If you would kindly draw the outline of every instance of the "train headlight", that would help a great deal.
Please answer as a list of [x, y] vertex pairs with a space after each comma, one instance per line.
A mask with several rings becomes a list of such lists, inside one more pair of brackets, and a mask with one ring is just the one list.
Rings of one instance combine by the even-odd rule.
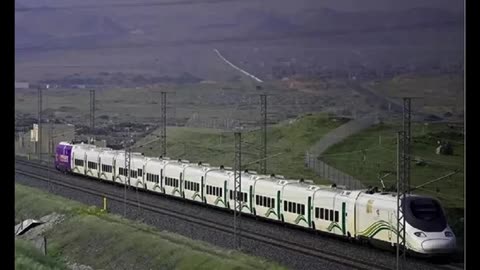
[[414, 235], [418, 237], [426, 237], [426, 234], [422, 232], [415, 232]]
[[454, 236], [452, 232], [448, 231], [446, 231], [445, 234], [446, 237], [453, 237]]

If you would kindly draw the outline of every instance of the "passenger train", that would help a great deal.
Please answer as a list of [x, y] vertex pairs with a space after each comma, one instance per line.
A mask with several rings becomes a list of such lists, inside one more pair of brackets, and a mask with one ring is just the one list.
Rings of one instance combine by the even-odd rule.
[[[394, 247], [397, 242], [397, 202], [396, 193], [382, 192], [374, 192], [367, 190], [348, 190], [333, 186], [315, 185], [312, 181], [292, 180], [277, 176], [259, 175], [253, 172], [244, 171], [242, 175], [242, 185], [237, 197], [241, 202], [242, 213], [340, 236], [348, 239], [381, 243]], [[57, 170], [127, 185], [150, 191], [222, 208], [234, 209], [234, 173], [231, 168], [215, 167], [205, 164], [165, 158], [151, 158], [139, 153], [131, 153], [130, 178], [129, 183], [125, 166], [125, 152], [108, 148], [101, 148], [87, 144], [73, 144], [62, 142], [56, 146], [55, 166]], [[408, 195], [402, 202], [406, 227], [406, 246], [408, 251], [416, 254], [433, 255], [452, 253], [456, 248], [456, 238], [448, 224], [443, 210], [439, 202], [434, 198], [417, 195]]]

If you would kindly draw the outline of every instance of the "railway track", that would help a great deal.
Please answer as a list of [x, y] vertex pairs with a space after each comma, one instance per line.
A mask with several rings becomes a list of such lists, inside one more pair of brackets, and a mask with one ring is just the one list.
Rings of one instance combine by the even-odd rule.
[[[15, 172], [22, 175], [52, 184], [64, 187], [97, 197], [102, 198], [104, 197], [111, 201], [121, 203], [125, 203], [130, 206], [138, 208], [139, 207], [149, 211], [177, 219], [181, 221], [198, 225], [221, 232], [228, 234], [233, 234], [233, 228], [224, 224], [219, 223], [194, 215], [190, 215], [167, 208], [145, 202], [139, 203], [138, 200], [127, 199], [111, 192], [99, 191], [92, 188], [88, 188], [82, 187], [60, 180], [63, 175], [53, 168], [37, 163], [17, 159], [16, 163], [35, 168], [52, 172], [48, 177], [42, 176], [33, 172], [16, 168]], [[241, 230], [240, 232], [242, 239], [246, 239], [260, 244], [267, 245], [314, 258], [317, 260], [323, 260], [334, 264], [352, 269], [394, 269], [371, 261], [366, 261], [342, 254], [325, 250], [270, 236], [265, 236], [251, 231]], [[463, 269], [463, 267], [455, 265], [443, 265], [435, 268], [439, 269]], [[164, 196], [160, 193], [159, 196]]]

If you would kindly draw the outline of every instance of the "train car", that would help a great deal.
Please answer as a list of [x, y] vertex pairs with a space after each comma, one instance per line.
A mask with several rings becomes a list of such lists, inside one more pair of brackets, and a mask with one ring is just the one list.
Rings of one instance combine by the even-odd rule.
[[163, 159], [155, 158], [147, 158], [145, 165], [145, 179], [146, 189], [153, 192], [161, 193], [165, 193], [164, 182], [164, 169], [165, 165], [172, 161], [167, 158], [161, 158]]
[[282, 183], [287, 181], [281, 177], [265, 177], [260, 178], [255, 184], [253, 188], [254, 194], [254, 201], [255, 205], [254, 212], [256, 216], [273, 220], [282, 221], [281, 200]]
[[139, 153], [131, 153], [130, 164], [130, 185], [133, 187], [146, 189], [146, 185], [144, 179], [144, 171], [145, 165], [147, 161], [143, 154]]
[[[451, 229], [448, 225], [442, 208], [437, 200], [429, 197], [416, 195], [410, 195], [402, 200], [402, 206], [406, 225], [405, 232], [407, 249], [415, 253], [422, 254], [439, 254], [452, 252], [456, 246], [456, 239]], [[363, 192], [359, 196], [356, 202], [356, 232], [358, 237], [379, 242], [390, 243], [393, 247], [397, 240], [397, 202], [396, 193], [378, 193], [370, 194]]]
[[100, 178], [101, 167], [100, 164], [100, 155], [104, 152], [111, 150], [113, 150], [109, 148], [105, 148], [95, 147], [96, 148], [92, 148], [85, 152], [86, 158], [85, 156], [86, 168], [85, 175], [96, 178]]
[[65, 142], [60, 142], [56, 147], [55, 154], [55, 158], [54, 165], [57, 170], [64, 172], [69, 172], [71, 171], [73, 162], [72, 161], [72, 151], [73, 145], [69, 143]]
[[163, 172], [163, 183], [165, 194], [173, 196], [178, 197], [184, 198], [183, 187], [183, 180], [184, 168], [189, 165], [188, 161], [176, 160], [178, 161], [171, 161], [164, 165]]
[[226, 170], [223, 166], [215, 168], [211, 167], [205, 172], [204, 185], [204, 202], [210, 205], [222, 208], [226, 208], [233, 207], [233, 201], [230, 205], [227, 199], [227, 195], [229, 188], [232, 188], [234, 186], [228, 186], [229, 181], [233, 180], [234, 176], [232, 171]]
[[199, 164], [192, 164], [184, 169], [184, 176], [183, 174], [184, 182], [184, 195], [185, 199], [200, 202], [204, 202], [204, 185], [205, 175], [211, 168], [209, 164], [197, 163]]
[[71, 172], [75, 174], [86, 175], [87, 173], [87, 163], [86, 159], [87, 155], [87, 152], [95, 147], [94, 145], [86, 144], [80, 143], [82, 144], [74, 144], [72, 148], [72, 153], [71, 157], [73, 162], [72, 163]]
[[312, 224], [312, 200], [314, 192], [315, 191], [310, 188], [312, 184], [299, 181], [286, 181], [284, 182], [280, 181], [282, 188], [281, 194], [283, 210], [281, 215], [284, 222], [303, 227], [311, 228]]
[[314, 229], [328, 233], [350, 237], [354, 237], [355, 214], [354, 216], [355, 196], [358, 196], [359, 191], [355, 192], [347, 191], [327, 186], [318, 186], [314, 185], [309, 188], [314, 191], [313, 200], [313, 225]]
[[[241, 205], [241, 212], [253, 215], [255, 215], [254, 201], [255, 199], [253, 189], [257, 180], [261, 179], [263, 176], [258, 175], [254, 172], [244, 171], [241, 176], [241, 190], [236, 192]], [[226, 178], [225, 182], [228, 192], [228, 204], [233, 210], [234, 202], [235, 184], [234, 173], [233, 171], [227, 171], [230, 177]], [[227, 199], [227, 195], [225, 195], [225, 199]]]
[[100, 169], [99, 179], [109, 181], [114, 181], [115, 173], [115, 160], [117, 155], [123, 151], [113, 150], [107, 150], [105, 151], [101, 151], [99, 155]]

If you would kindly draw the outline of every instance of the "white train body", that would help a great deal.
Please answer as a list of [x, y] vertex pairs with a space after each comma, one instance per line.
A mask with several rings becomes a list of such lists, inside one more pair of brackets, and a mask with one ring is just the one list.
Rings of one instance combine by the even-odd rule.
[[[397, 242], [397, 199], [394, 193], [374, 193], [363, 190], [347, 190], [328, 186], [316, 185], [311, 182], [284, 179], [248, 172], [242, 172], [241, 189], [238, 193], [238, 198], [241, 202], [242, 213], [354, 239], [376, 240], [394, 246]], [[106, 148], [97, 148], [91, 145], [71, 145], [70, 172], [103, 180], [126, 184], [153, 192], [181, 198], [213, 206], [232, 210], [234, 206], [234, 189], [235, 179], [233, 170], [188, 162], [146, 157], [137, 153], [131, 154], [130, 184], [126, 176], [124, 151], [116, 151]], [[409, 195], [403, 201], [404, 216], [406, 223], [406, 243], [407, 249], [416, 253], [433, 255], [453, 252], [456, 248], [456, 239], [447, 223], [443, 210], [436, 199], [417, 195]], [[60, 143], [58, 152], [64, 161], [66, 143]], [[68, 163], [56, 164], [58, 170]]]

